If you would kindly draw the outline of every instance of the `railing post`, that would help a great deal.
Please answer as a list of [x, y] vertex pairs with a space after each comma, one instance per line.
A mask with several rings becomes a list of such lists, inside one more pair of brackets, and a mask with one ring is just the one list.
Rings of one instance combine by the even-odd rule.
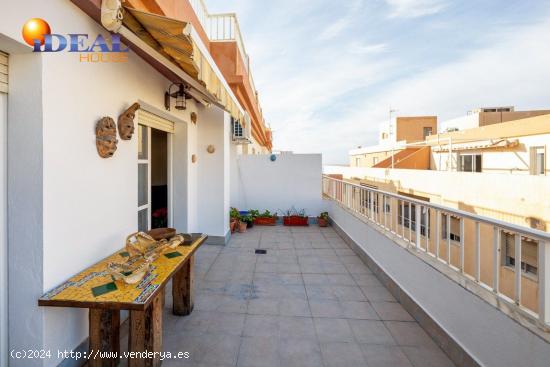
[[480, 281], [480, 223], [476, 221], [475, 224], [475, 267], [474, 271], [476, 283]]
[[500, 232], [499, 228], [495, 226], [493, 229], [493, 290], [495, 293], [499, 293], [499, 287], [500, 265]]
[[430, 218], [429, 215], [430, 208], [429, 207], [425, 207], [425, 212], [424, 216], [425, 220], [425, 229], [426, 245], [425, 249], [428, 254], [429, 252], [429, 243], [430, 233], [431, 227], [429, 219]]
[[417, 204], [415, 206], [415, 223], [416, 241], [416, 245], [417, 251], [420, 247], [421, 231], [420, 227], [421, 221], [421, 206]]
[[435, 248], [436, 259], [440, 259], [440, 247], [441, 227], [441, 214], [439, 210], [435, 210], [436, 218], [435, 242], [436, 250]]
[[405, 220], [404, 222], [405, 216], [405, 211], [404, 200], [401, 200], [401, 219], [402, 233], [402, 237], [405, 241]]
[[412, 206], [411, 202], [408, 202], [408, 218], [409, 238], [409, 242], [412, 243]]
[[539, 303], [539, 320], [545, 325], [550, 325], [550, 279], [547, 278], [550, 276], [550, 242], [546, 242], [538, 241], [538, 277], [539, 287], [538, 291]]
[[464, 266], [464, 259], [465, 251], [464, 246], [465, 242], [464, 235], [464, 219], [462, 216], [460, 219], [460, 269], [461, 273], [465, 273]]
[[450, 237], [451, 231], [451, 215], [446, 213], [446, 220], [447, 248], [447, 264], [451, 265], [451, 235]]
[[515, 295], [514, 299], [518, 306], [521, 302], [521, 280], [522, 276], [521, 263], [521, 236], [518, 232], [514, 234], [515, 250]]

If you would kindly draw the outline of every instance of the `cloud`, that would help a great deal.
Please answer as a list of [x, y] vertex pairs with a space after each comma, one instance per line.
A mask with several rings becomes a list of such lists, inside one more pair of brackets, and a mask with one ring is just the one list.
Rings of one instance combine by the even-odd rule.
[[325, 41], [333, 39], [340, 35], [344, 31], [353, 25], [359, 14], [359, 12], [362, 6], [362, 0], [355, 0], [347, 5], [346, 14], [338, 19], [333, 23], [327, 26], [319, 35], [318, 40]]
[[447, 3], [442, 0], [386, 0], [387, 4], [390, 6], [391, 10], [389, 17], [392, 18], [413, 18], [436, 14], [447, 8]]

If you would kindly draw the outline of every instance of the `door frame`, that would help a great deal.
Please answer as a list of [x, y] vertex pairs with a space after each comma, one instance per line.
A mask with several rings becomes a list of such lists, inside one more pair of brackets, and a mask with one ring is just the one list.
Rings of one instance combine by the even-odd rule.
[[[138, 159], [138, 164], [143, 163], [148, 163], [148, 203], [138, 207], [137, 212], [144, 209], [148, 209], [147, 224], [148, 231], [151, 229], [151, 170], [151, 129], [156, 128], [140, 122], [139, 114], [141, 110], [143, 110], [171, 123], [175, 125], [176, 123], [175, 119], [167, 118], [166, 114], [157, 112], [156, 108], [152, 107], [148, 105], [144, 106], [142, 105], [140, 110], [137, 111], [137, 119], [138, 129], [140, 125], [146, 128], [147, 134], [147, 148], [148, 152], [147, 156], [147, 160]], [[168, 214], [167, 227], [173, 227], [173, 214], [174, 210], [173, 205], [173, 163], [174, 159], [173, 154], [174, 131], [167, 131], [163, 129], [156, 129], [166, 133], [167, 137], [167, 196]]]
[[8, 101], [8, 94], [0, 91], [0, 366], [4, 367], [8, 365], [8, 288], [8, 252], [7, 229], [7, 123]]

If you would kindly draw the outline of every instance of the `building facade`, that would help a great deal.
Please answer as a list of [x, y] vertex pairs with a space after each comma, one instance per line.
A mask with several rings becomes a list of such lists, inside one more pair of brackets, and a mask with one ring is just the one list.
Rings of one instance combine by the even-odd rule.
[[[213, 38], [214, 30], [205, 25], [215, 22], [216, 16], [200, 12], [205, 4], [194, 1], [127, 1], [121, 9], [117, 1], [83, 0], [46, 2], [27, 0], [2, 4], [0, 28], [0, 135], [2, 141], [0, 157], [1, 192], [0, 239], [1, 258], [0, 353], [3, 367], [8, 361], [8, 350], [34, 348], [57, 350], [75, 350], [87, 338], [88, 316], [86, 310], [42, 308], [37, 306], [37, 297], [86, 267], [120, 248], [129, 233], [161, 226], [172, 226], [183, 232], [200, 232], [208, 234], [210, 243], [225, 244], [229, 239], [230, 174], [242, 154], [271, 152], [271, 132], [266, 126], [235, 16], [228, 22], [237, 27], [221, 39]], [[29, 20], [29, 9], [51, 28], [52, 44], [27, 44], [20, 31]], [[64, 361], [61, 356], [45, 360], [9, 360], [12, 366], [56, 365]], [[235, 121], [245, 132], [236, 133]]]

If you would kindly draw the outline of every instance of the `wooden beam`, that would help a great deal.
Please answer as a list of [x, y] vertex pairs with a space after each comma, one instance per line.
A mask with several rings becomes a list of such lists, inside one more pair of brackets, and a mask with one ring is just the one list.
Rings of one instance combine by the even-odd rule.
[[[109, 310], [93, 308], [89, 310], [89, 353], [90, 356], [89, 367], [114, 367], [119, 364], [120, 346], [120, 310]], [[98, 353], [112, 353], [111, 357], [116, 356], [115, 358], [100, 358]]]
[[186, 316], [192, 312], [194, 305], [194, 255], [189, 258], [189, 259], [185, 265], [175, 274], [172, 280], [173, 304], [173, 314]]
[[[128, 345], [128, 350], [130, 353], [128, 360], [128, 367], [156, 367], [161, 365], [160, 355], [158, 353], [162, 351], [162, 316], [163, 292], [158, 292], [158, 294], [145, 311], [130, 310], [130, 325]], [[131, 355], [132, 351], [136, 353], [134, 356]], [[141, 354], [147, 352], [147, 356]]]

